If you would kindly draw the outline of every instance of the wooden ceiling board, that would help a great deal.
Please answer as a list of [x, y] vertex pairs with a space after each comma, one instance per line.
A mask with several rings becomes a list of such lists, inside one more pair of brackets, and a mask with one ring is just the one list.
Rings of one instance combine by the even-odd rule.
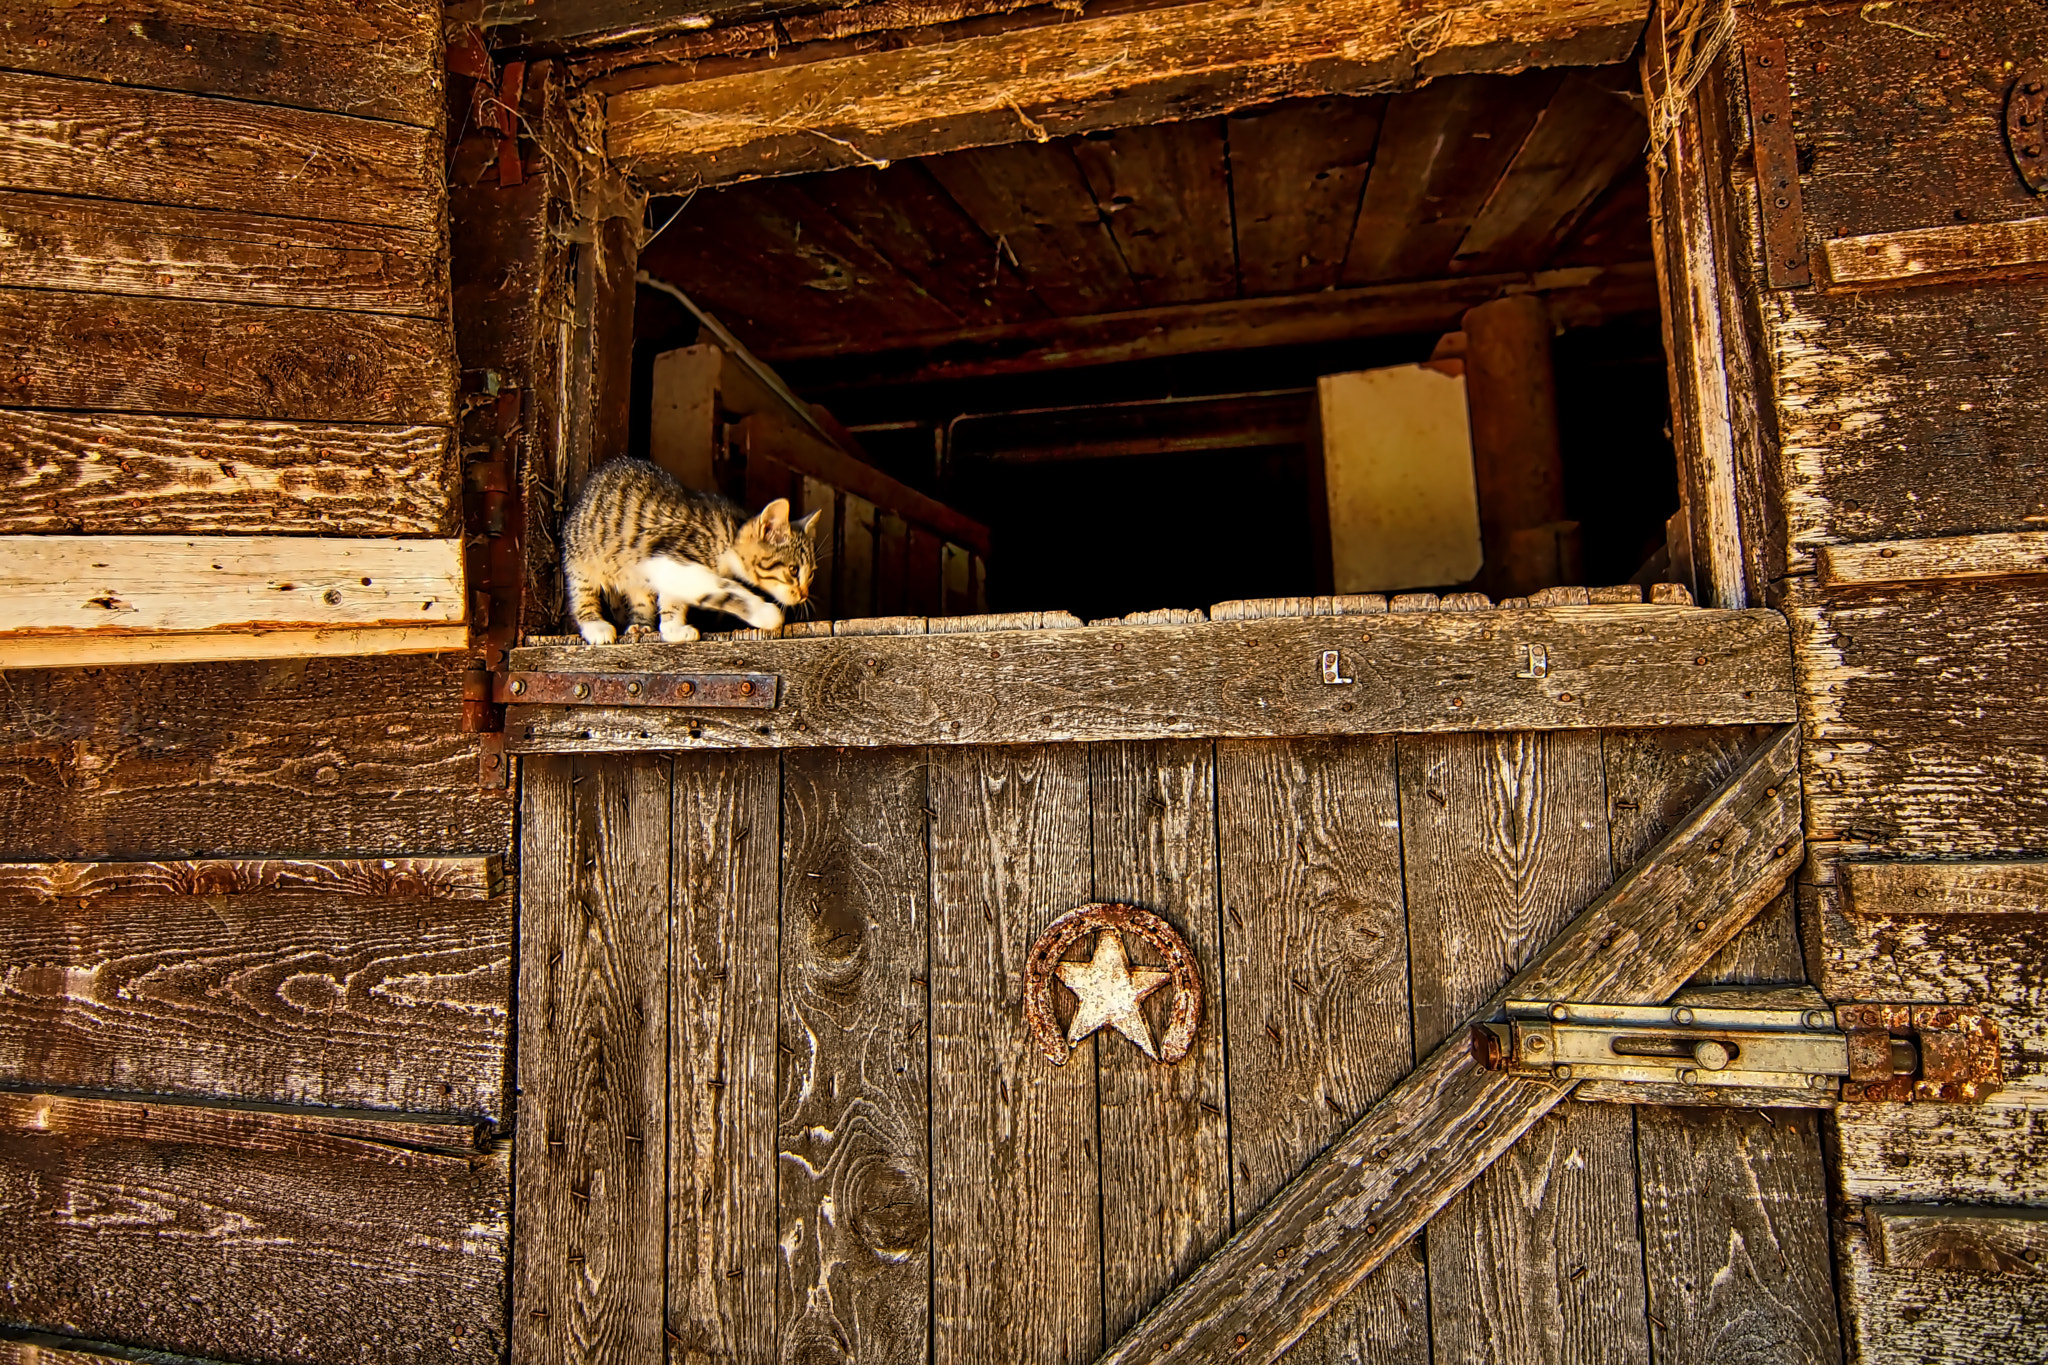
[[1081, 315], [1141, 307], [1144, 302], [1103, 219], [1086, 179], [1065, 143], [1022, 143], [955, 153], [926, 159], [924, 165], [989, 238], [1002, 240], [1031, 288], [1055, 315]]
[[1237, 260], [1233, 244], [1230, 178], [1222, 120], [1208, 119], [1087, 134], [1069, 144], [1146, 305], [1220, 300], [1237, 295]]
[[1388, 104], [1373, 168], [1367, 184], [1340, 280], [1346, 286], [1442, 276], [1469, 228], [1563, 79], [1557, 71], [1533, 71], [1509, 78], [1465, 76], [1440, 79], [1416, 91], [1393, 96]]
[[1589, 208], [1545, 264], [1552, 268], [1652, 259], [1653, 247], [1649, 221], [1649, 197], [1647, 164], [1641, 162], [1624, 174]]
[[821, 303], [822, 294], [791, 283], [798, 273], [811, 268], [799, 258], [793, 258], [754, 229], [753, 205], [741, 191], [697, 194], [642, 252], [639, 266], [653, 276], [678, 287], [753, 347], [770, 349], [801, 342], [850, 342], [858, 333], [847, 328], [854, 320]]
[[969, 323], [1025, 321], [1050, 316], [1048, 308], [1027, 288], [1017, 269], [917, 162], [904, 162], [881, 169], [861, 168], [814, 177], [805, 182], [805, 193], [892, 263], [905, 277]]
[[1228, 133], [1240, 287], [1246, 296], [1319, 290], [1337, 285], [1352, 236], [1380, 133], [1387, 100], [1379, 97], [1359, 99], [1324, 98], [1298, 102], [1230, 118]]
[[1452, 259], [1453, 270], [1489, 273], [1534, 268], [1544, 262], [1595, 200], [1632, 166], [1641, 164], [1647, 144], [1647, 125], [1634, 103], [1617, 92], [1575, 74], [1564, 81], [1472, 223]]

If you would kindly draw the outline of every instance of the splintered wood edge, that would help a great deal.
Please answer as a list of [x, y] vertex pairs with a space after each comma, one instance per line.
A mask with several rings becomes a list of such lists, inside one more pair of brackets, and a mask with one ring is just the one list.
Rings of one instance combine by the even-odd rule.
[[[1202, 1359], [1243, 1351], [1245, 1359], [1274, 1360], [1572, 1090], [1571, 1084], [1528, 1080], [1481, 1071], [1460, 1028], [1241, 1227], [1237, 1235], [1181, 1280], [1098, 1364], [1119, 1365]], [[1746, 763], [1597, 898], [1470, 1018], [1489, 1021], [1512, 998], [1591, 998], [1662, 1003], [1767, 905], [1802, 859], [1797, 729], [1787, 726], [1765, 742]]]
[[1925, 539], [1824, 545], [1817, 548], [1819, 578], [1824, 587], [2005, 577], [2048, 574], [2048, 531], [2022, 531]]
[[501, 855], [332, 859], [291, 857], [87, 862], [0, 862], [0, 895], [18, 895], [45, 900], [83, 899], [122, 894], [209, 896], [271, 892], [312, 892], [392, 899], [488, 900], [505, 890]]
[[147, 1101], [41, 1093], [0, 1092], [0, 1133], [83, 1141], [142, 1141], [213, 1146], [247, 1151], [331, 1155], [403, 1163], [412, 1155], [431, 1161], [474, 1158], [484, 1149], [491, 1125], [483, 1120], [436, 1120], [400, 1115], [382, 1117], [360, 1111], [322, 1111], [249, 1106], [229, 1107], [153, 1097]]

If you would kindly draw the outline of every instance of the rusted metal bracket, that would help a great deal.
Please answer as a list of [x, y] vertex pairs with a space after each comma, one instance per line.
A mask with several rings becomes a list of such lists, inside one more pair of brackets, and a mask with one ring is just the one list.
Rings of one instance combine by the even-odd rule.
[[1896, 1100], [1954, 1103], [1978, 1103], [2000, 1087], [1997, 1029], [1977, 1011], [1956, 1006], [1851, 1005], [1836, 1009], [1628, 1006], [1581, 1002], [1509, 1001], [1504, 1022], [1474, 1024], [1469, 1037], [1474, 1059], [1490, 1070], [1560, 1081], [1595, 1080], [1634, 1083], [1748, 1087], [1809, 1093], [1839, 1089], [1842, 1101]]
[[2036, 69], [2021, 73], [2009, 93], [2005, 113], [2005, 128], [2009, 153], [2017, 172], [2029, 191], [2037, 195], [2048, 193], [2048, 139], [2043, 138], [2048, 129], [2048, 71]]
[[779, 676], [772, 674], [750, 673], [719, 674], [648, 672], [514, 672], [493, 676], [492, 699], [497, 703], [575, 706], [746, 709], [774, 709], [779, 703]]
[[1791, 97], [1785, 40], [1778, 39], [1753, 42], [1745, 47], [1745, 71], [1763, 234], [1767, 284], [1772, 290], [1806, 286], [1812, 283], [1809, 246], [1799, 183], [1798, 155], [1793, 135]]

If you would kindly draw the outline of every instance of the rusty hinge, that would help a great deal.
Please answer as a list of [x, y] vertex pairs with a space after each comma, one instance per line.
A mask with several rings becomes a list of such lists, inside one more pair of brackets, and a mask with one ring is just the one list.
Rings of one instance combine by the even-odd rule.
[[499, 703], [584, 706], [772, 709], [778, 705], [779, 676], [770, 674], [750, 673], [720, 674], [651, 672], [513, 672], [494, 676], [492, 698]]
[[1841, 1100], [1913, 1100], [1956, 1103], [1980, 1102], [2000, 1084], [1997, 1030], [1976, 1011], [1951, 1005], [1756, 1009], [1701, 1005], [1641, 1006], [1576, 1002], [1510, 1001], [1505, 1022], [1474, 1025], [1470, 1040], [1475, 1059], [1488, 1069], [1561, 1081], [1594, 1080], [1772, 1089], [1808, 1093], [1840, 1090]]
[[2009, 92], [2005, 114], [2005, 125], [2009, 154], [2020, 177], [2028, 190], [2037, 195], [2048, 193], [2048, 139], [2043, 138], [2048, 129], [2048, 71], [2034, 69], [2022, 72]]
[[1800, 191], [1797, 147], [1794, 141], [1786, 43], [1781, 39], [1756, 41], [1745, 47], [1745, 70], [1761, 216], [1767, 283], [1773, 290], [1811, 285], [1810, 252]]
[[502, 790], [509, 787], [511, 760], [505, 746], [503, 706], [493, 701], [495, 673], [490, 670], [502, 667], [505, 660], [504, 650], [487, 649], [480, 660], [463, 675], [463, 695], [464, 731], [478, 734], [480, 739], [478, 780], [481, 787], [488, 790]]

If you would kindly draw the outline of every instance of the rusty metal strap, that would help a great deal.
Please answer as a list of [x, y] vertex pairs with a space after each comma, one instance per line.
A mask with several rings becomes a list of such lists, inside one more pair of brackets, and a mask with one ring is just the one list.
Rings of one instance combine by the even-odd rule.
[[1754, 42], [1745, 49], [1746, 78], [1764, 242], [1766, 275], [1770, 289], [1783, 289], [1810, 285], [1812, 280], [1806, 225], [1800, 191], [1798, 157], [1792, 126], [1791, 88], [1787, 68], [1787, 44], [1781, 39]]
[[579, 706], [749, 709], [769, 710], [778, 706], [779, 676], [760, 673], [584, 672], [540, 672], [512, 672], [495, 676], [492, 699], [498, 703]]

